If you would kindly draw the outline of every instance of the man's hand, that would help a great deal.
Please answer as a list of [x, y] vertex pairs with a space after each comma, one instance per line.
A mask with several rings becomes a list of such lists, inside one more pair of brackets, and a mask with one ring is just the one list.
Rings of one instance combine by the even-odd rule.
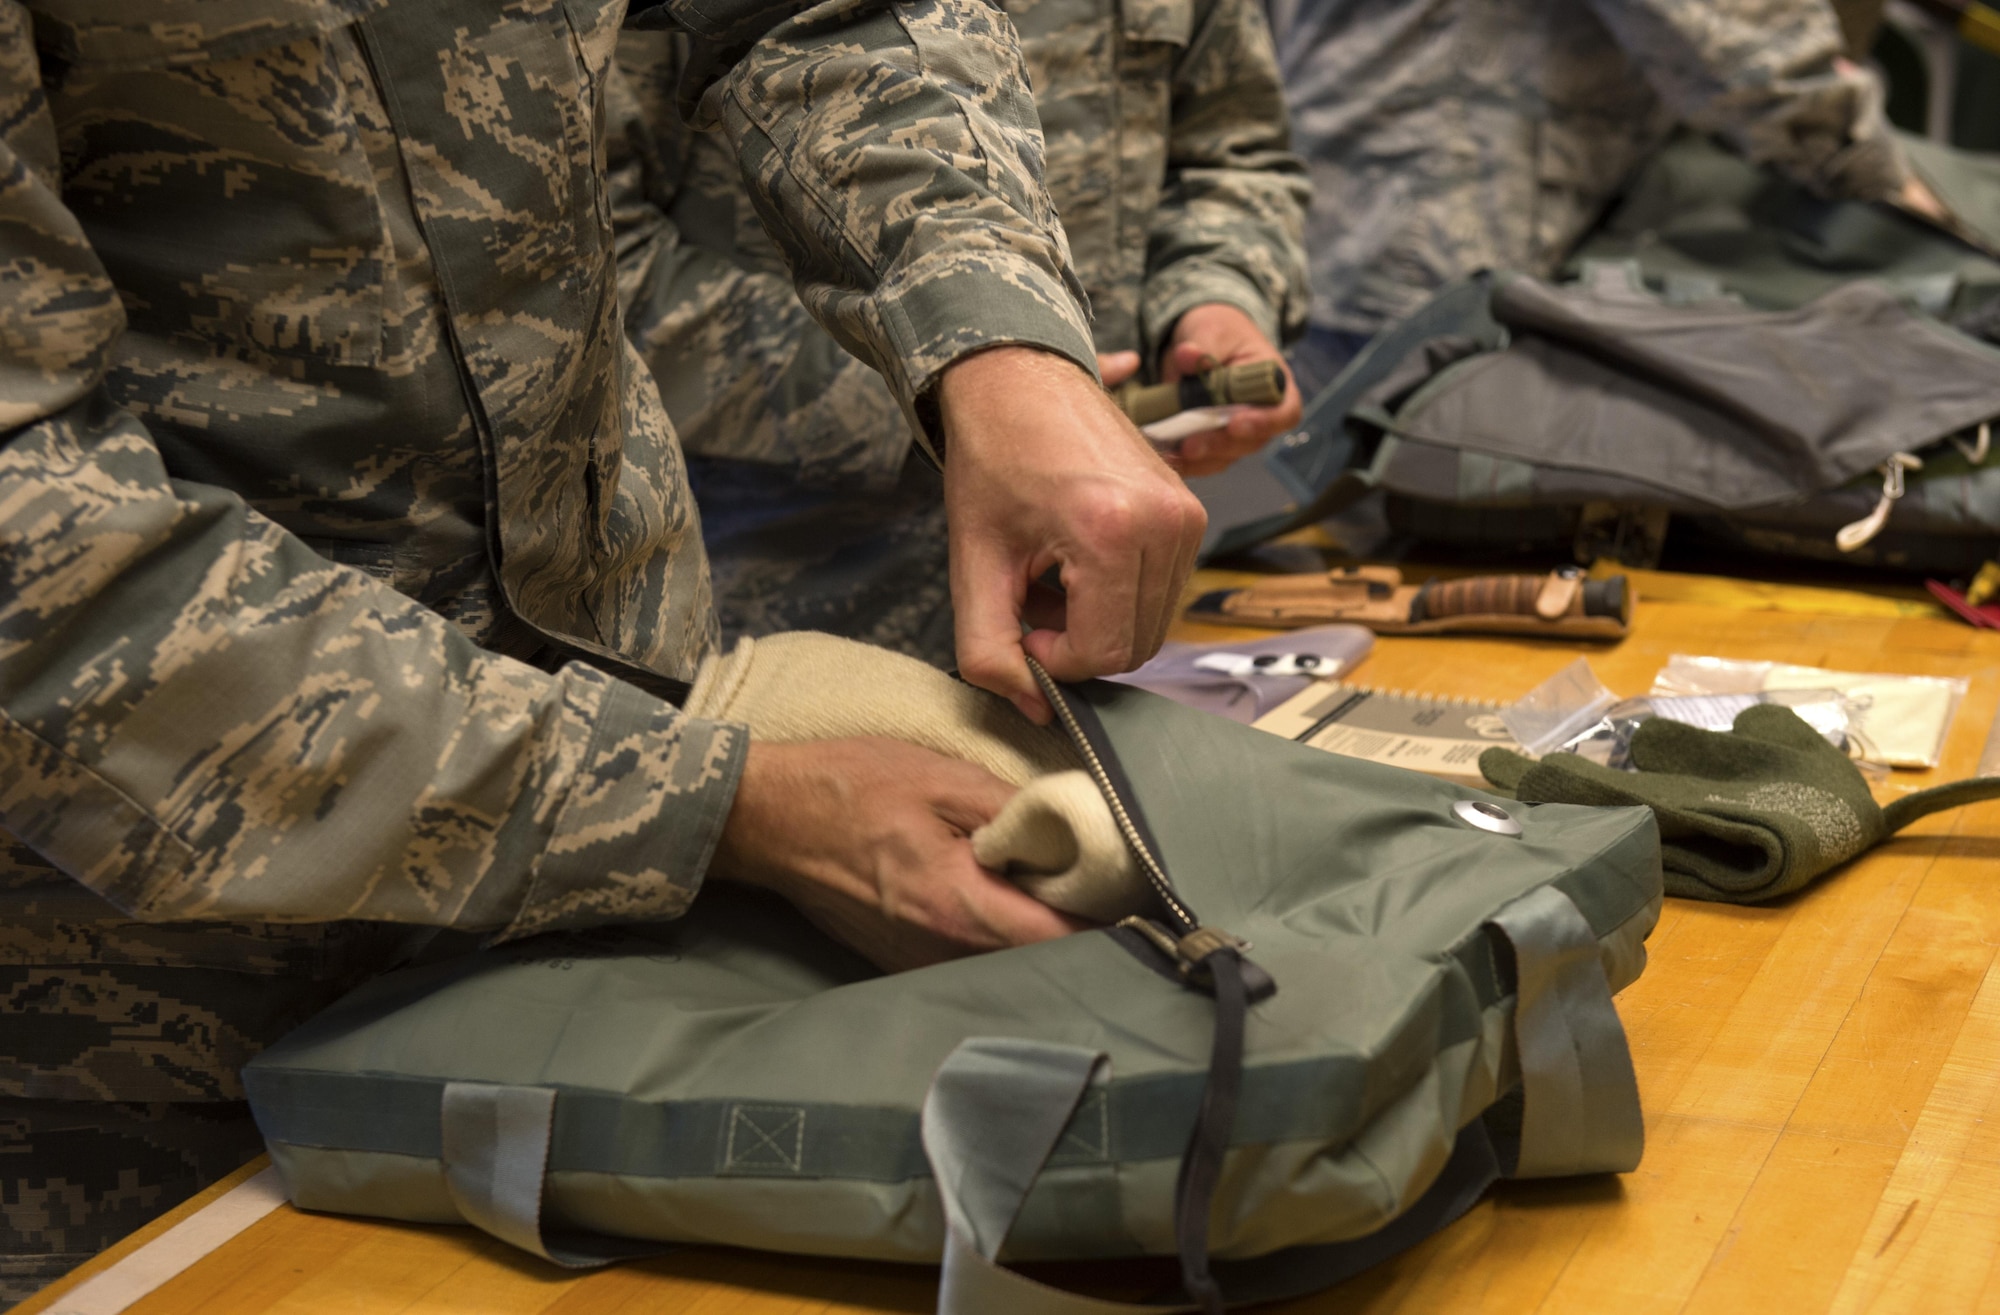
[[753, 741], [711, 868], [713, 875], [764, 887], [783, 895], [821, 929], [890, 972], [1057, 937], [1084, 928], [981, 866], [974, 860], [968, 835], [993, 817], [1016, 790], [981, 768], [893, 739], [841, 739], [789, 745]]
[[[1206, 512], [1091, 376], [1060, 356], [1028, 348], [1000, 347], [965, 358], [947, 369], [938, 387], [945, 438], [944, 476], [960, 674], [973, 684], [1007, 697], [1036, 723], [1046, 724], [1052, 715], [1023, 658], [1030, 653], [1060, 680], [1075, 680], [1130, 670], [1157, 652], [1173, 619], [1206, 526]], [[1052, 568], [1059, 568], [1063, 597], [1033, 583]], [[1037, 628], [1023, 637], [1022, 620]]]
[[[1283, 363], [1282, 355], [1244, 311], [1221, 302], [1192, 307], [1177, 321], [1161, 364], [1163, 380], [1169, 382], [1219, 366], [1269, 359]], [[1240, 458], [1258, 450], [1272, 438], [1295, 427], [1302, 416], [1302, 399], [1287, 366], [1285, 395], [1277, 406], [1246, 408], [1234, 416], [1226, 427], [1195, 434], [1183, 439], [1175, 464], [1185, 476], [1194, 477], [1217, 473]]]
[[1943, 203], [1922, 179], [1912, 174], [1891, 202], [1901, 208], [1936, 224], [1945, 225], [1950, 224], [1950, 215]]

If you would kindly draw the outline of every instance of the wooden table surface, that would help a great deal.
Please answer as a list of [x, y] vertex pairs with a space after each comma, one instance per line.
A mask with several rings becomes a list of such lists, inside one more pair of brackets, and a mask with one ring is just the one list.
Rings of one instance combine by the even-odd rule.
[[[1757, 910], [1669, 900], [1643, 977], [1620, 997], [1648, 1120], [1645, 1162], [1623, 1179], [1503, 1185], [1465, 1218], [1411, 1252], [1331, 1292], [1273, 1309], [1296, 1313], [1429, 1312], [1911, 1311], [1934, 1315], [2000, 1308], [2000, 908], [2000, 804], [1932, 817], [1794, 900]], [[444, 1315], [448, 1312], [517, 1315], [803, 1315], [807, 1312], [930, 1312], [936, 1287], [932, 1270], [699, 1249], [577, 1277], [555, 1271], [469, 1229], [400, 1226], [300, 1214], [283, 1206], [130, 1308], [137, 1315]], [[1633, 636], [1614, 648], [1502, 639], [1383, 639], [1356, 678], [1373, 684], [1487, 698], [1515, 698], [1582, 652], [1618, 694], [1641, 693], [1673, 652], [1970, 678], [1938, 772], [1897, 774], [1885, 793], [1972, 774], [2000, 701], [2000, 632], [1977, 632], [1908, 596], [1863, 595], [1647, 574], [1636, 577], [1642, 602]], [[55, 1289], [19, 1309], [26, 1315], [54, 1304]], [[159, 1226], [88, 1268], [99, 1271]], [[1236, 633], [1188, 626], [1184, 639]]]

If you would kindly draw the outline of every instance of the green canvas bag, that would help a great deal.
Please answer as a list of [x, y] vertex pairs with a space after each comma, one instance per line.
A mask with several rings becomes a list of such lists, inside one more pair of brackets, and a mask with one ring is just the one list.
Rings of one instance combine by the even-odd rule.
[[427, 1222], [467, 1222], [558, 1263], [584, 1265], [684, 1242], [944, 1265], [940, 1311], [1097, 1312], [1128, 1308], [1043, 1287], [1001, 1261], [1178, 1255], [1184, 1283], [1165, 1308], [1208, 1310], [1316, 1289], [1405, 1247], [1464, 1212], [1495, 1178], [1630, 1170], [1644, 1136], [1633, 1069], [1610, 995], [1637, 977], [1662, 896], [1658, 836], [1650, 810], [1523, 804], [1309, 748], [1116, 684], [1055, 685], [1044, 684], [1159, 897], [1151, 919], [896, 975], [882, 975], [777, 901], [718, 883], [679, 922], [551, 935], [401, 972], [364, 988], [256, 1059], [244, 1079], [272, 1153], [299, 1207]]

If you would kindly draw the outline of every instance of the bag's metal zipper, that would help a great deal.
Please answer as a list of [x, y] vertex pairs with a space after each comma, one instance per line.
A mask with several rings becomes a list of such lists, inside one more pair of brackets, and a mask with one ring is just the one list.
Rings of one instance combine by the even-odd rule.
[[1121, 834], [1139, 862], [1142, 872], [1176, 922], [1181, 935], [1191, 934], [1200, 927], [1199, 920], [1178, 897], [1158, 860], [1135, 823], [1109, 772], [1084, 731], [1064, 692], [1039, 662], [1029, 656], [1029, 667], [1078, 751], [1110, 808]]
[[[1206, 927], [1178, 895], [1107, 766], [1085, 731], [1067, 693], [1033, 657], [1027, 659], [1033, 674], [1106, 801], [1121, 834], [1173, 924], [1165, 928], [1150, 919], [1135, 915], [1121, 920], [1117, 928], [1133, 932], [1167, 960], [1182, 979], [1204, 990], [1210, 989], [1212, 969], [1206, 960], [1219, 949], [1228, 949], [1240, 956], [1252, 948], [1248, 941], [1220, 928]], [[1245, 960], [1244, 964], [1256, 974], [1251, 996], [1259, 1000], [1276, 988], [1268, 976]]]
[[1197, 1116], [1181, 1163], [1175, 1191], [1175, 1234], [1186, 1289], [1203, 1311], [1221, 1315], [1226, 1304], [1208, 1264], [1208, 1231], [1214, 1196], [1234, 1127], [1243, 1076], [1246, 1010], [1249, 1004], [1269, 997], [1277, 989], [1269, 974], [1243, 956], [1250, 944], [1227, 931], [1203, 926], [1178, 895], [1109, 768], [1088, 735], [1067, 694], [1036, 660], [1026, 659], [1037, 682], [1087, 766], [1124, 839], [1173, 924], [1170, 928], [1135, 914], [1109, 930], [1115, 940], [1123, 933], [1128, 946], [1143, 961], [1153, 954], [1165, 960], [1183, 985], [1215, 998], [1215, 1026], [1209, 1065]]

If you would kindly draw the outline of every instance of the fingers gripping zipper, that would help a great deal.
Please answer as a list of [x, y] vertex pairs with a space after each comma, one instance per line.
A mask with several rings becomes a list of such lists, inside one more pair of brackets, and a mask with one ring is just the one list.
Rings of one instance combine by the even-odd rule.
[[1136, 824], [1109, 771], [1081, 725], [1064, 692], [1039, 662], [1029, 656], [1027, 664], [1081, 756], [1109, 807], [1122, 836], [1138, 861], [1142, 872], [1177, 924], [1176, 930], [1184, 937], [1200, 929], [1200, 922], [1179, 898], [1159, 861]]

